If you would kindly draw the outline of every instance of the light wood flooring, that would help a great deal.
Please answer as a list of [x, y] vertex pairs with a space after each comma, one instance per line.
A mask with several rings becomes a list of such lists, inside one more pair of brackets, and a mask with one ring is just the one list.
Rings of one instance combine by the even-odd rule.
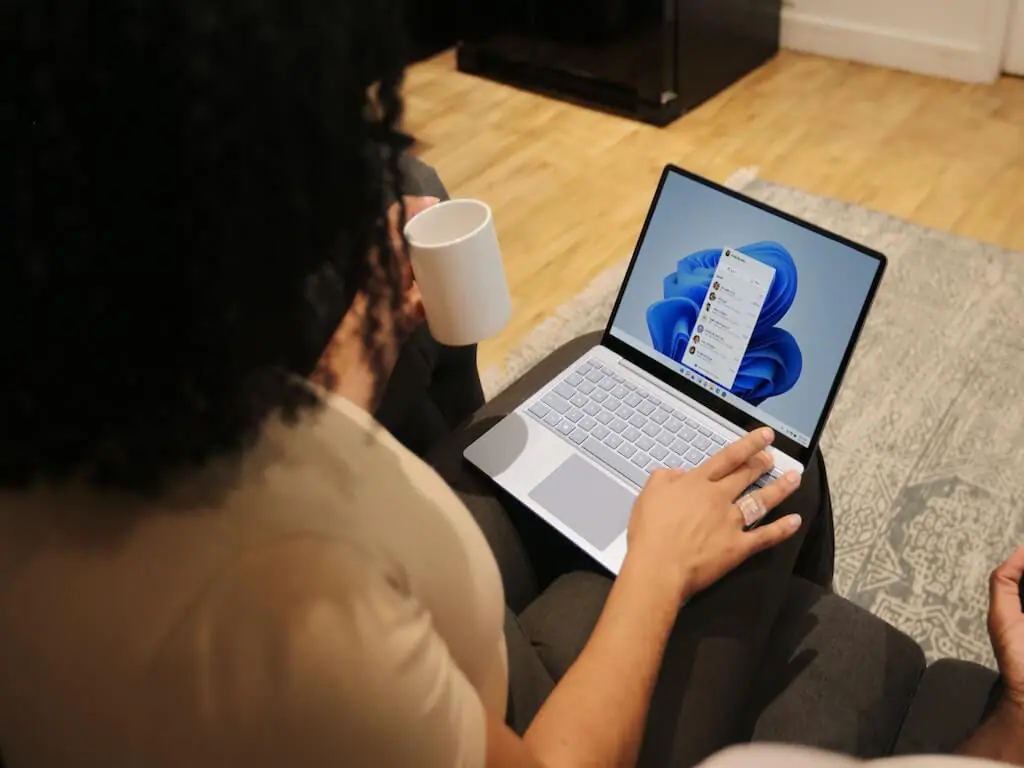
[[409, 69], [406, 85], [406, 127], [421, 143], [417, 154], [436, 167], [454, 195], [479, 197], [492, 205], [515, 305], [514, 319], [500, 336], [480, 346], [482, 368], [500, 363], [534, 326], [611, 265], [630, 256], [662, 166], [670, 161], [721, 182], [740, 167], [757, 166], [761, 178], [869, 207], [925, 225], [1024, 250], [1024, 80], [1006, 78], [991, 86], [968, 85], [784, 51], [772, 62], [669, 127], [660, 129], [553, 100], [457, 72], [453, 54], [446, 53]]

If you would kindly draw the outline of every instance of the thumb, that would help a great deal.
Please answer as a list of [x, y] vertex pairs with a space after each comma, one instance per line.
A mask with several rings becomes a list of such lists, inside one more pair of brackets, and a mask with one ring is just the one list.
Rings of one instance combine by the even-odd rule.
[[1021, 619], [1022, 609], [1020, 591], [1020, 583], [1024, 570], [1024, 546], [1017, 549], [1010, 557], [993, 572], [990, 581], [990, 622], [994, 628], [1006, 626]]
[[760, 552], [774, 547], [789, 539], [799, 530], [802, 523], [802, 519], [799, 514], [790, 514], [772, 523], [746, 532], [742, 534], [747, 541], [748, 557]]

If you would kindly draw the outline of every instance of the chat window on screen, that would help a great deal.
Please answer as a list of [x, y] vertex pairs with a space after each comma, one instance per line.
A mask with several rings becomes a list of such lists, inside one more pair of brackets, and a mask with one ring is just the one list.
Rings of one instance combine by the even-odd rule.
[[774, 268], [752, 258], [735, 249], [728, 248], [723, 251], [699, 314], [682, 362], [707, 378], [731, 390], [775, 273]]

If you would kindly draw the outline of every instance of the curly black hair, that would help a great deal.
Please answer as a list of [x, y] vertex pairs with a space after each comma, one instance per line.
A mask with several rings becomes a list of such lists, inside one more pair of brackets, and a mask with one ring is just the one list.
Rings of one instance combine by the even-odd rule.
[[9, 78], [0, 106], [13, 180], [13, 221], [0, 268], [0, 310], [6, 358], [0, 395], [0, 487], [72, 480], [132, 492], [154, 492], [174, 474], [247, 447], [272, 412], [293, 416], [316, 399], [286, 371], [307, 373], [357, 293], [365, 292], [373, 309], [363, 333], [379, 377], [381, 314], [398, 307], [402, 276], [386, 230], [385, 209], [401, 182], [396, 156], [406, 140], [400, 132], [401, 0], [3, 0], [0, 4], [0, 44]]

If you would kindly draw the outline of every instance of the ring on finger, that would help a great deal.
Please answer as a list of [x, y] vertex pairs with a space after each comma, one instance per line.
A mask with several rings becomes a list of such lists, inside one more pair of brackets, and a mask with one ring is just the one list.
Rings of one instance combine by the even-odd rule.
[[743, 518], [745, 527], [752, 526], [763, 518], [768, 511], [759, 493], [753, 492], [745, 495], [737, 500], [736, 505], [740, 512]]

